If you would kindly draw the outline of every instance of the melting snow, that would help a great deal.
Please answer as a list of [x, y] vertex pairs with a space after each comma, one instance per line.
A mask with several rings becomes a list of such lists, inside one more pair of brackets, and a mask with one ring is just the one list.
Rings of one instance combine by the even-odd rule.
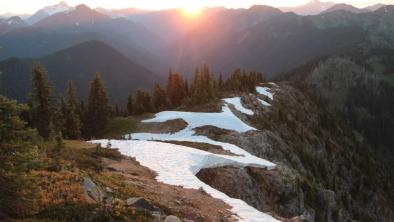
[[239, 97], [235, 97], [233, 98], [227, 98], [222, 100], [226, 102], [226, 103], [234, 105], [235, 108], [239, 111], [245, 114], [249, 115], [253, 115], [254, 113], [253, 111], [244, 107], [241, 102], [241, 98]]
[[264, 106], [270, 106], [272, 105], [267, 102], [263, 100], [259, 99], [257, 100]]
[[270, 91], [269, 93], [270, 88], [264, 87], [256, 87], [256, 90], [259, 94], [264, 95], [268, 97], [272, 100], [273, 100], [273, 95]]
[[165, 122], [169, 120], [182, 119], [188, 123], [188, 127], [193, 129], [196, 128], [209, 125], [224, 129], [237, 131], [241, 133], [256, 129], [248, 125], [243, 122], [236, 116], [232, 113], [227, 104], [225, 104], [222, 109], [222, 112], [218, 113], [212, 113], [190, 112], [185, 112], [169, 111], [161, 112], [156, 114], [155, 118], [147, 120], [141, 121], [146, 123], [153, 122]]
[[[239, 221], [250, 222], [277, 222], [278, 220], [269, 215], [259, 211], [241, 200], [232, 198], [202, 182], [195, 176], [201, 169], [227, 166], [244, 167], [248, 166], [271, 169], [275, 168], [275, 164], [255, 156], [235, 145], [223, 142], [215, 141], [205, 136], [200, 135], [196, 135], [195, 128], [206, 126], [213, 126], [242, 133], [256, 129], [244, 123], [235, 115], [229, 109], [228, 104], [232, 104], [236, 109], [245, 114], [249, 115], [253, 115], [253, 111], [243, 107], [239, 98], [229, 98], [223, 100], [227, 103], [222, 107], [222, 112], [216, 113], [201, 113], [168, 111], [157, 113], [155, 117], [142, 122], [164, 122], [169, 120], [182, 119], [189, 125], [186, 128], [178, 132], [170, 134], [137, 133], [125, 137], [132, 140], [110, 140], [111, 147], [118, 148], [123, 155], [135, 157], [141, 164], [157, 172], [158, 175], [156, 179], [161, 182], [172, 185], [195, 189], [203, 188], [209, 194], [213, 197], [222, 200], [232, 207], [231, 211], [236, 214]], [[169, 141], [184, 141], [204, 143], [220, 146], [225, 149], [239, 156], [232, 156], [215, 154], [189, 147], [165, 143], [150, 141], [148, 140]], [[268, 92], [266, 88], [258, 87], [257, 91], [273, 99], [272, 94]], [[91, 141], [106, 146], [109, 140]]]
[[[239, 221], [256, 222], [276, 222], [277, 220], [267, 214], [261, 212], [250, 206], [242, 200], [232, 198], [202, 182], [195, 176], [201, 169], [208, 168], [226, 166], [234, 166], [243, 167], [249, 165], [240, 159], [240, 161], [232, 160], [227, 156], [215, 154], [183, 146], [158, 142], [146, 141], [122, 141], [110, 140], [111, 146], [118, 148], [123, 155], [136, 157], [140, 164], [158, 172], [157, 181], [176, 186], [181, 186], [186, 188], [197, 189], [202, 188], [213, 197], [221, 200], [233, 207], [232, 212], [236, 213], [239, 217]], [[107, 146], [108, 140], [92, 141], [103, 145]]]

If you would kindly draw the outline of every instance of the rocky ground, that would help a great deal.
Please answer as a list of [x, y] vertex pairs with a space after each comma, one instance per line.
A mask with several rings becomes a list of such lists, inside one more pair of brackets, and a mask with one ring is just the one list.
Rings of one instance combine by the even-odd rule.
[[[272, 161], [279, 165], [277, 170], [272, 171], [250, 168], [241, 169], [228, 167], [202, 170], [198, 175], [201, 180], [232, 197], [242, 199], [259, 210], [270, 213], [281, 219], [313, 221], [346, 221], [350, 220], [367, 221], [392, 221], [394, 209], [392, 190], [392, 182], [383, 167], [372, 153], [370, 148], [354, 131], [331, 114], [311, 95], [283, 82], [277, 87], [267, 84], [275, 93], [271, 106], [262, 106], [255, 97], [270, 101], [262, 95], [242, 94], [242, 102], [244, 107], [252, 110], [256, 114], [251, 116], [242, 114], [232, 107], [232, 111], [243, 121], [259, 130], [245, 133], [239, 133], [209, 126], [197, 128], [196, 132], [218, 141], [232, 143], [259, 157]], [[217, 112], [221, 102], [208, 104], [184, 110], [203, 112]], [[180, 129], [179, 124], [173, 129], [165, 129], [171, 131]], [[198, 148], [198, 146], [189, 143], [191, 147]], [[167, 126], [172, 123], [161, 123]]]

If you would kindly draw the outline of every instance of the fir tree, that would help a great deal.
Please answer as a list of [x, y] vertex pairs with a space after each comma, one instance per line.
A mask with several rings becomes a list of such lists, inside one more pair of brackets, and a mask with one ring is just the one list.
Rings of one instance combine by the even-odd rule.
[[170, 71], [167, 86], [167, 95], [169, 102], [172, 107], [176, 107], [180, 106], [185, 98], [185, 90], [184, 83], [183, 79], [181, 75], [177, 73], [172, 73], [172, 71]]
[[30, 94], [28, 103], [30, 108], [30, 122], [32, 127], [36, 128], [41, 136], [45, 138], [49, 137], [50, 130], [49, 127], [52, 121], [54, 114], [54, 104], [53, 89], [51, 85], [48, 80], [46, 72], [41, 66], [37, 65], [33, 67], [32, 76], [33, 74], [32, 83], [32, 90]]
[[155, 86], [153, 96], [153, 104], [155, 111], [161, 111], [167, 108], [167, 98], [166, 93], [159, 84], [156, 83]]
[[80, 117], [78, 114], [78, 104], [75, 87], [74, 86], [71, 80], [68, 84], [67, 91], [67, 102], [65, 111], [63, 115], [64, 115], [65, 122], [64, 127], [64, 136], [69, 139], [77, 139], [81, 137], [81, 122]]
[[96, 74], [95, 78], [91, 83], [89, 92], [87, 110], [86, 116], [87, 122], [86, 120], [87, 127], [86, 125], [87, 134], [91, 137], [97, 137], [101, 135], [100, 133], [106, 126], [108, 122], [110, 115], [110, 108], [108, 100], [106, 91], [103, 85], [99, 74]]
[[131, 95], [128, 97], [127, 108], [128, 115], [132, 115], [135, 114], [135, 108], [134, 99], [132, 95]]
[[36, 131], [28, 128], [26, 128], [26, 123], [18, 117], [27, 107], [18, 104], [14, 101], [10, 101], [6, 97], [0, 96], [0, 170], [0, 197], [0, 212], [7, 214], [10, 216], [20, 216], [21, 210], [20, 206], [28, 206], [33, 203], [25, 202], [29, 200], [20, 198], [20, 190], [31, 191], [31, 187], [27, 188], [28, 184], [24, 177], [24, 173], [32, 169], [36, 164], [37, 152], [35, 144], [37, 143], [39, 139]]

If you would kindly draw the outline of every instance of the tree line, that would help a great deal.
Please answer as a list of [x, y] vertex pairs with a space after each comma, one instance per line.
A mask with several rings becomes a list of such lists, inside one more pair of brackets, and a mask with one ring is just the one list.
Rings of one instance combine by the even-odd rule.
[[39, 65], [34, 65], [32, 72], [32, 86], [31, 91], [28, 96], [28, 109], [22, 114], [23, 118], [31, 128], [37, 129], [40, 136], [46, 139], [64, 138], [69, 139], [76, 139], [85, 138], [87, 139], [100, 137], [103, 130], [107, 125], [111, 117], [118, 116], [139, 115], [148, 112], [157, 112], [169, 109], [173, 109], [183, 105], [197, 105], [209, 102], [219, 98], [226, 92], [254, 92], [257, 84], [265, 81], [262, 74], [255, 72], [243, 72], [239, 69], [235, 70], [225, 81], [220, 73], [216, 79], [211, 73], [207, 65], [195, 70], [193, 81], [189, 84], [187, 79], [181, 74], [170, 70], [167, 82], [165, 86], [156, 83], [152, 91], [139, 90], [134, 94], [130, 95], [127, 100], [127, 104], [111, 106], [103, 82], [98, 73], [91, 82], [86, 102], [82, 100], [78, 97], [76, 88], [72, 81], [68, 82], [67, 88], [64, 96], [56, 97], [54, 93], [54, 88], [48, 78], [47, 71]]
[[194, 75], [193, 81], [189, 84], [188, 80], [181, 74], [170, 70], [167, 82], [166, 87], [162, 87], [160, 84], [156, 83], [153, 90], [151, 92], [140, 90], [138, 90], [135, 94], [128, 97], [126, 108], [125, 115], [138, 115], [147, 112], [157, 112], [169, 109], [173, 109], [183, 105], [198, 105], [210, 102], [221, 97], [226, 93], [231, 92], [247, 92], [254, 93], [256, 85], [265, 81], [265, 79], [261, 73], [255, 72], [243, 72], [239, 69], [236, 69], [225, 81], [220, 73], [217, 78], [212, 75], [207, 65], [205, 65], [201, 68], [196, 68]]

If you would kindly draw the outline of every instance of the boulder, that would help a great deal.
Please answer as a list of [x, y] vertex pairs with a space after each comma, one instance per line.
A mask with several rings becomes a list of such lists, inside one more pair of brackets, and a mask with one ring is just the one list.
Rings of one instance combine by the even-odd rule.
[[152, 212], [151, 214], [153, 218], [153, 221], [156, 222], [161, 222], [162, 220], [162, 218], [163, 216], [161, 212], [154, 211], [156, 212]]
[[182, 220], [175, 216], [171, 215], [169, 216], [167, 216], [164, 221], [165, 222], [182, 222]]
[[98, 202], [103, 202], [103, 201], [108, 199], [108, 195], [98, 186], [88, 177], [85, 177], [83, 183], [83, 187], [87, 195], [95, 201]]
[[128, 206], [132, 206], [138, 209], [150, 211], [155, 211], [157, 208], [147, 200], [141, 197], [133, 197], [135, 198], [130, 198], [126, 200], [126, 205]]

